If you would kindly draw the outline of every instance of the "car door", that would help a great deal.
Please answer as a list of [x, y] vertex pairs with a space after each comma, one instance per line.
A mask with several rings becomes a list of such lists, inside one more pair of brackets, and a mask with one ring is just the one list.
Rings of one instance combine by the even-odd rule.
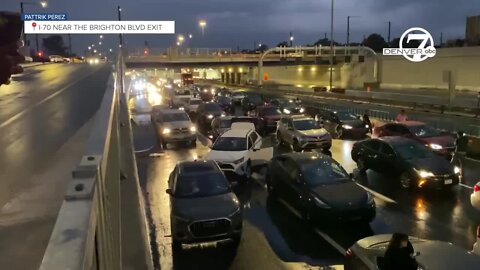
[[377, 171], [381, 171], [381, 168], [380, 151], [382, 144], [383, 143], [378, 140], [368, 140], [364, 145], [364, 153], [362, 154], [364, 157], [365, 165], [369, 168]]
[[283, 137], [285, 141], [289, 143], [289, 144], [293, 144], [294, 137], [295, 132], [294, 132], [295, 130], [292, 119], [287, 119], [285, 133]]
[[380, 150], [378, 154], [378, 159], [377, 157], [376, 162], [378, 162], [378, 170], [384, 172], [392, 172], [397, 170], [396, 165], [396, 160], [397, 156], [395, 152], [390, 145], [384, 142], [380, 142]]
[[249, 149], [248, 149], [250, 160], [256, 164], [260, 162], [270, 161], [272, 159], [273, 155], [273, 147], [262, 148], [262, 138], [256, 131], [252, 130], [252, 132], [248, 135]]
[[285, 197], [284, 198], [286, 202], [297, 210], [301, 208], [302, 194], [302, 188], [304, 187], [303, 178], [301, 175], [301, 172], [296, 163], [290, 159], [285, 160], [285, 167], [286, 171], [285, 176], [285, 188], [284, 193]]
[[277, 156], [272, 164], [273, 165], [270, 172], [271, 174], [271, 179], [274, 183], [275, 188], [278, 195], [280, 199], [284, 199], [288, 193], [287, 191], [289, 188], [288, 170], [286, 166], [287, 160], [287, 158], [283, 156]]
[[324, 125], [324, 126], [330, 133], [335, 132], [336, 132], [336, 127], [338, 124], [336, 123], [336, 119], [337, 119], [334, 113], [332, 112], [327, 112], [326, 114], [325, 112]]

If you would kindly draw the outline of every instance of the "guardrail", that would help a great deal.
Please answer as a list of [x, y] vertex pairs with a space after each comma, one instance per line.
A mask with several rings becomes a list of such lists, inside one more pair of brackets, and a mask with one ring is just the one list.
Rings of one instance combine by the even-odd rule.
[[[49, 242], [40, 267], [41, 270], [59, 270], [122, 269], [122, 245], [121, 236], [130, 224], [122, 229], [121, 206], [121, 181], [128, 175], [136, 174], [132, 147], [125, 146], [131, 139], [131, 129], [129, 123], [127, 103], [125, 99], [123, 72], [124, 68], [123, 57], [120, 55], [116, 65], [116, 70], [110, 78], [87, 143], [86, 152], [77, 168], [73, 171], [68, 188]], [[150, 255], [146, 254], [138, 262], [137, 266], [129, 269], [151, 269], [152, 262], [148, 262]], [[147, 239], [138, 239], [141, 243], [139, 249], [149, 250]], [[133, 194], [139, 190], [135, 188], [126, 200], [141, 199]], [[143, 221], [139, 221], [136, 230], [141, 231], [146, 225]], [[142, 219], [138, 216], [129, 218], [136, 219]], [[136, 209], [136, 215], [141, 210]], [[128, 243], [134, 245], [139, 243]]]

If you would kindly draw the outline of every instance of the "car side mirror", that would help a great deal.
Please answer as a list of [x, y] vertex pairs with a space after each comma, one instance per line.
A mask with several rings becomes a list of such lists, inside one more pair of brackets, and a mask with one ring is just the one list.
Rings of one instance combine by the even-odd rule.
[[166, 193], [172, 196], [173, 196], [173, 193], [172, 189], [166, 189]]

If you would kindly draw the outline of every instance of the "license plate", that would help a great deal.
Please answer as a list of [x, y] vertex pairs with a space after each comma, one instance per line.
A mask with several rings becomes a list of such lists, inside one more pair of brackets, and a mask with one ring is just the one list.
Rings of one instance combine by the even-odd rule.
[[451, 179], [446, 179], [445, 181], [445, 185], [452, 184], [453, 182], [453, 180]]

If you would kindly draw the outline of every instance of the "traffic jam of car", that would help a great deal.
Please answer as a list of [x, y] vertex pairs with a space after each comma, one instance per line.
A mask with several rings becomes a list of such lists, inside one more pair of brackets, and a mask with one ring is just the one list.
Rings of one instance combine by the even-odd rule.
[[[177, 161], [168, 168], [169, 174], [166, 192], [170, 202], [170, 220], [173, 252], [180, 252], [190, 245], [211, 243], [218, 248], [225, 246], [235, 249], [241, 242], [246, 206], [235, 188], [253, 182], [265, 187], [269, 200], [275, 200], [309, 226], [316, 228], [341, 226], [354, 227], [377, 222], [378, 203], [385, 195], [369, 185], [370, 180], [384, 174], [383, 186], [401, 192], [406, 199], [418, 196], [444, 196], [451, 198], [463, 183], [464, 171], [461, 163], [455, 163], [456, 135], [438, 130], [423, 122], [413, 121], [372, 123], [347, 110], [332, 110], [321, 108], [312, 113], [300, 99], [283, 96], [267, 96], [258, 91], [236, 90], [207, 84], [176, 87], [173, 83], [163, 82], [159, 88], [163, 101], [151, 107], [150, 117], [160, 151], [179, 151], [204, 145], [209, 148], [201, 155]], [[480, 225], [476, 231], [477, 242], [468, 249], [435, 238], [429, 239], [409, 234], [409, 240], [417, 252], [416, 257], [420, 269], [480, 269]], [[381, 262], [393, 231], [380, 234], [373, 233], [349, 242], [342, 257], [346, 269], [382, 269]], [[470, 191], [469, 200], [473, 209], [480, 212], [480, 182]], [[347, 142], [349, 147], [341, 157], [336, 154], [338, 145]], [[355, 166], [345, 165], [344, 159], [350, 159]], [[174, 88], [168, 91], [161, 91], [166, 88]], [[480, 172], [475, 177], [480, 181]]]

